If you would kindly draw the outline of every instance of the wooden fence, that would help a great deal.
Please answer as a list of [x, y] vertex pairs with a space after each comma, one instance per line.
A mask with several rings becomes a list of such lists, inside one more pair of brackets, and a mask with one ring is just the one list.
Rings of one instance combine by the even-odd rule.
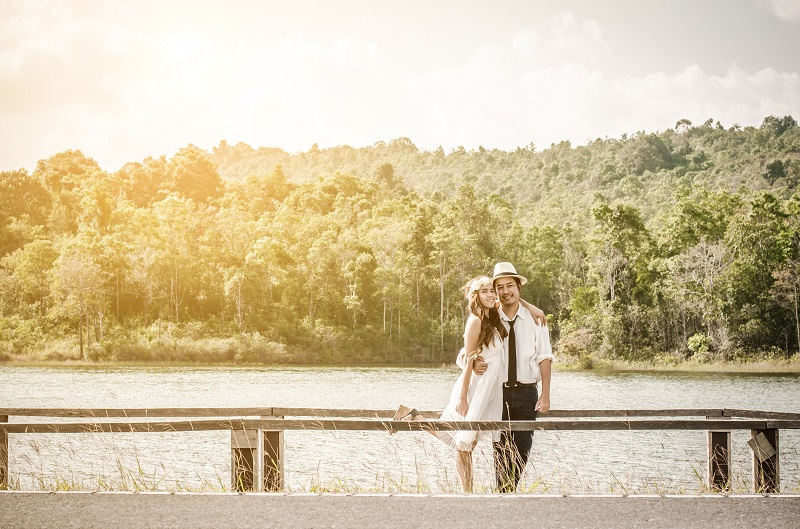
[[[779, 430], [800, 429], [800, 413], [787, 413], [730, 409], [554, 410], [536, 421], [473, 422], [433, 420], [441, 412], [421, 411], [426, 421], [391, 421], [395, 410], [326, 409], [269, 407], [265, 408], [169, 408], [147, 409], [80, 409], [0, 408], [0, 488], [6, 488], [9, 481], [8, 435], [23, 433], [159, 432], [231, 430], [231, 489], [239, 491], [280, 491], [284, 485], [284, 430], [365, 431], [496, 430], [592, 430], [703, 430], [707, 432], [707, 488], [716, 491], [730, 491], [732, 430], [750, 430], [749, 444], [753, 454], [752, 472], [754, 492], [773, 493], [780, 491]], [[9, 422], [10, 417], [90, 418], [95, 420], [82, 422]]]

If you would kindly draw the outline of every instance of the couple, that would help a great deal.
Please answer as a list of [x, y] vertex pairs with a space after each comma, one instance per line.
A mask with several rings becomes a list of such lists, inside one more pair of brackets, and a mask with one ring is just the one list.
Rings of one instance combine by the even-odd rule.
[[[466, 282], [465, 291], [470, 313], [465, 330], [465, 345], [456, 361], [462, 372], [452, 391], [450, 401], [439, 419], [465, 421], [534, 420], [538, 412], [547, 413], [550, 408], [551, 363], [554, 359], [543, 311], [521, 299], [520, 292], [527, 279], [518, 274], [511, 262], [496, 263], [492, 279], [483, 275]], [[456, 464], [464, 492], [471, 492], [473, 487], [472, 453], [480, 434], [490, 436], [493, 442], [497, 489], [501, 492], [514, 492], [526, 464], [532, 443], [533, 431], [500, 432], [452, 431], [431, 432], [457, 451]], [[394, 420], [423, 419], [415, 410], [401, 406]], [[538, 395], [539, 382], [542, 393]]]

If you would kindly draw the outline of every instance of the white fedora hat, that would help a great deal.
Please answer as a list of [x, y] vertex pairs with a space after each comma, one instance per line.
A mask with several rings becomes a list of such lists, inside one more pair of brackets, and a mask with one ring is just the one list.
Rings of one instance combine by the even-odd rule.
[[525, 285], [527, 282], [527, 278], [518, 274], [517, 273], [514, 266], [509, 262], [500, 262], [495, 265], [492, 280], [496, 280], [502, 277], [515, 277], [519, 279], [521, 285]]

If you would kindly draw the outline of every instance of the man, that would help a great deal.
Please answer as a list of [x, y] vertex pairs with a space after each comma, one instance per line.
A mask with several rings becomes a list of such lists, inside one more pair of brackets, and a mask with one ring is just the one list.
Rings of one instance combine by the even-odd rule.
[[[550, 408], [550, 394], [551, 364], [554, 359], [547, 327], [540, 312], [533, 314], [520, 303], [520, 292], [527, 279], [517, 273], [513, 265], [507, 262], [496, 263], [492, 279], [497, 296], [501, 304], [500, 319], [509, 334], [504, 341], [504, 351], [507, 371], [503, 388], [504, 407], [502, 420], [535, 420], [538, 412], [547, 413]], [[502, 431], [500, 442], [494, 443], [494, 453], [497, 487], [500, 492], [514, 492], [525, 468], [532, 444], [533, 431]], [[479, 374], [485, 371], [486, 363], [477, 361], [472, 369]], [[537, 393], [541, 383], [541, 396]], [[534, 320], [534, 315], [540, 323]]]

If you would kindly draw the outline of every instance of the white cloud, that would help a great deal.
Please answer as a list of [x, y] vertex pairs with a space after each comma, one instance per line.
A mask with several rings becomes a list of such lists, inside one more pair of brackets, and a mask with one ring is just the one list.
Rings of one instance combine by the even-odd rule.
[[549, 22], [550, 34], [547, 47], [553, 50], [587, 52], [595, 50], [599, 47], [606, 50], [607, 46], [603, 39], [602, 31], [599, 22], [592, 20], [579, 20], [574, 13], [565, 11], [551, 18]]
[[800, 21], [800, 0], [766, 0], [766, 2], [774, 14], [779, 18], [789, 21]]
[[[582, 64], [568, 62], [556, 67], [538, 65], [526, 66], [522, 60], [509, 61], [511, 44], [508, 49], [496, 48], [493, 55], [482, 55], [463, 68], [445, 70], [417, 82], [418, 104], [423, 105], [434, 119], [424, 121], [429, 127], [412, 137], [419, 145], [429, 147], [443, 143], [440, 138], [449, 137], [452, 145], [462, 144], [468, 148], [479, 145], [512, 148], [532, 142], [541, 148], [565, 139], [581, 143], [600, 137], [613, 137], [642, 130], [655, 131], [673, 127], [677, 120], [686, 117], [697, 123], [712, 118], [725, 124], [759, 125], [766, 115], [800, 115], [800, 75], [768, 68], [749, 73], [733, 63], [721, 76], [710, 75], [696, 65], [671, 73], [657, 71], [638, 77], [610, 77], [598, 69]], [[463, 83], [470, 87], [470, 91], [458, 90]]]
[[700, 123], [711, 117], [729, 124], [756, 125], [768, 114], [800, 116], [800, 81], [797, 73], [767, 68], [748, 72], [733, 63], [723, 75], [711, 76], [697, 64], [672, 73], [656, 70], [644, 75], [611, 74], [601, 66], [612, 56], [599, 23], [565, 12], [537, 26], [520, 27], [501, 40], [476, 41], [438, 69], [414, 67], [418, 61], [388, 48], [387, 42], [356, 35], [326, 37], [298, 31], [275, 36], [267, 33], [248, 33], [187, 20], [179, 27], [124, 24], [129, 13], [97, 13], [110, 4], [87, 3], [93, 10], [75, 10], [63, 2], [54, 13], [34, 1], [13, 11], [0, 1], [0, 129], [7, 135], [0, 144], [0, 169], [34, 166], [37, 160], [70, 148], [80, 148], [110, 170], [147, 156], [170, 155], [190, 142], [208, 149], [222, 140], [305, 151], [311, 144], [360, 146], [407, 136], [422, 148], [493, 147], [510, 149], [533, 142], [541, 148], [565, 139], [581, 144], [594, 138], [646, 130], [663, 130], [684, 117]]

